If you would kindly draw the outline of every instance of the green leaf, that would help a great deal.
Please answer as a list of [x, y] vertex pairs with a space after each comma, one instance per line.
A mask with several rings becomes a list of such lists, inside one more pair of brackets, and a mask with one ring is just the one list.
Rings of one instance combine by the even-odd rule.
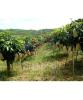
[[9, 47], [7, 47], [7, 51], [9, 51]]

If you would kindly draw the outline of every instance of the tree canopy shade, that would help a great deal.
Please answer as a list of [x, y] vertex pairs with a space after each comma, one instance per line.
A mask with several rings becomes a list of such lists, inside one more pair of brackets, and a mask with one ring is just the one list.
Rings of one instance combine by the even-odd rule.
[[3, 56], [3, 60], [6, 60], [7, 66], [7, 70], [9, 74], [10, 70], [10, 65], [13, 64], [15, 58], [15, 54], [19, 52], [22, 52], [23, 51], [23, 47], [21, 43], [17, 40], [15, 40], [17, 39], [13, 37], [10, 33], [6, 32], [1, 32], [0, 35], [0, 52], [2, 55]]

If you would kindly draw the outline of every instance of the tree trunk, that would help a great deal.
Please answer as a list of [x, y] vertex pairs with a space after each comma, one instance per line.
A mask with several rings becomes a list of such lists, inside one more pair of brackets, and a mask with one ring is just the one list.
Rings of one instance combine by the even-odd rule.
[[10, 61], [7, 60], [6, 62], [7, 64], [7, 73], [9, 76], [10, 72]]
[[73, 48], [73, 52], [72, 56], [73, 62], [73, 81], [75, 78], [75, 67], [74, 69], [75, 65], [74, 54], [74, 46]]
[[78, 49], [76, 52], [76, 60], [77, 62], [78, 53]]
[[[69, 51], [68, 53], [68, 47], [66, 47], [67, 53], [68, 56]], [[68, 58], [69, 57], [66, 57], [66, 61], [67, 63]]]

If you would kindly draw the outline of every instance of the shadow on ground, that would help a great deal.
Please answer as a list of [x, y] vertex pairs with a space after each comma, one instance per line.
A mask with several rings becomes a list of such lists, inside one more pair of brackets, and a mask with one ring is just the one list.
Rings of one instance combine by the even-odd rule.
[[43, 75], [44, 79], [42, 80], [47, 81], [47, 80], [50, 81], [48, 80], [57, 81], [83, 81], [83, 59], [79, 59], [81, 60], [75, 60], [75, 64], [74, 69], [75, 77], [73, 77], [73, 61], [71, 60], [72, 61], [68, 61], [64, 64], [66, 65], [61, 65], [61, 67], [53, 68], [46, 69], [43, 74], [45, 75]]
[[49, 56], [49, 55], [43, 58], [43, 61], [50, 61], [51, 62], [57, 60], [61, 60], [68, 57], [68, 54], [66, 53], [58, 53], [54, 54]]
[[2, 71], [0, 71], [0, 81], [8, 81], [10, 77], [12, 77], [16, 75], [17, 73], [14, 71], [12, 71], [8, 74], [6, 70]]
[[60, 69], [62, 73], [65, 80], [68, 80], [73, 81], [71, 80], [79, 81], [83, 81], [83, 59], [79, 59], [81, 60], [75, 60], [74, 72], [75, 76], [73, 80], [73, 64], [72, 60], [68, 62], [65, 63], [65, 66]]

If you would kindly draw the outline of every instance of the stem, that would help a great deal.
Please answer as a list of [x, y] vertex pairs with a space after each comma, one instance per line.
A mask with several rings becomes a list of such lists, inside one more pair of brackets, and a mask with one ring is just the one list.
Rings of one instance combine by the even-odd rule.
[[22, 65], [23, 62], [21, 58], [20, 63], [21, 61], [21, 67], [23, 71], [23, 63]]
[[78, 49], [76, 52], [76, 60], [77, 62], [78, 53]]
[[73, 62], [73, 81], [75, 78], [75, 70], [74, 66], [75, 66], [74, 54], [74, 46], [73, 48], [73, 52], [72, 56]]
[[6, 62], [7, 64], [7, 73], [9, 76], [10, 72], [10, 61], [7, 60]]

